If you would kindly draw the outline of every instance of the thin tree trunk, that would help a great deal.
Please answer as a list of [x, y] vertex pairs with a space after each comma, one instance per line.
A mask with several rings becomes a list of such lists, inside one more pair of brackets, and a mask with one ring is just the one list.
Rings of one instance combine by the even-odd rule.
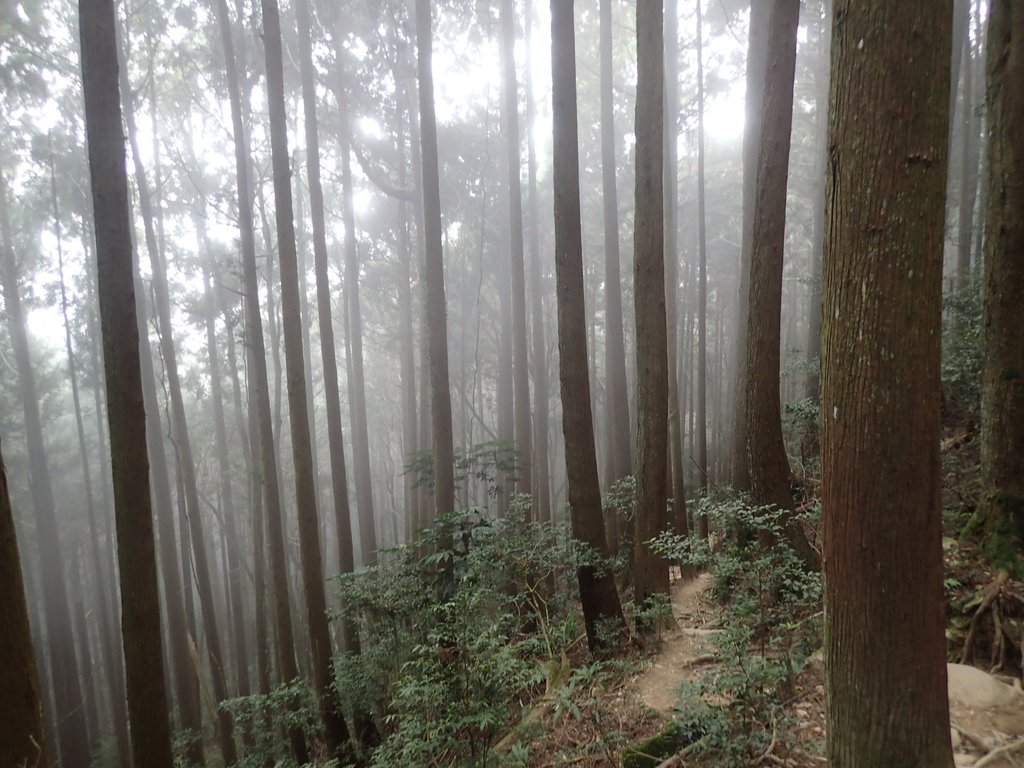
[[[707, 431], [707, 258], [704, 112], [703, 21], [701, 6], [702, 0], [696, 0], [697, 98], [698, 128], [697, 133], [697, 184], [698, 250], [699, 254], [697, 311], [696, 408], [696, 445], [697, 483], [701, 494], [706, 494], [708, 489]], [[698, 527], [700, 536], [707, 539], [708, 523], [706, 516], [701, 516]]]
[[281, 284], [282, 324], [284, 333], [289, 415], [291, 429], [300, 551], [305, 602], [313, 667], [314, 684], [319, 701], [328, 749], [332, 755], [344, 759], [349, 756], [349, 735], [347, 726], [337, 707], [333, 690], [335, 675], [327, 616], [314, 477], [312, 473], [311, 438], [309, 431], [307, 394], [305, 386], [296, 248], [291, 193], [284, 92], [280, 19], [276, 0], [262, 0], [263, 25], [271, 135], [271, 143]]
[[502, 127], [506, 142], [509, 207], [509, 231], [511, 278], [512, 343], [515, 427], [515, 446], [518, 454], [516, 492], [531, 495], [533, 490], [532, 461], [532, 423], [530, 409], [523, 222], [521, 180], [520, 141], [517, 74], [514, 54], [515, 34], [514, 0], [501, 0], [500, 14], [501, 26], [499, 45], [502, 67], [503, 92]]
[[533, 129], [535, 114], [533, 95], [531, 47], [532, 13], [532, 0], [526, 0], [524, 31], [526, 46], [525, 77], [528, 191], [527, 203], [532, 335], [532, 374], [534, 389], [534, 435], [533, 440], [535, 464], [534, 501], [535, 519], [544, 522], [551, 521], [551, 498], [549, 460], [549, 393], [544, 314], [544, 297], [539, 237], [540, 225], [537, 198], [537, 163]]
[[841, 0], [833, 35], [829, 128], [830, 166], [827, 195], [821, 421], [824, 525], [827, 754], [834, 768], [901, 766], [953, 767], [947, 698], [939, 444], [941, 304], [951, 4], [917, 0], [897, 4], [882, 0]]
[[[614, 119], [612, 24], [612, 0], [600, 0], [600, 83], [602, 195], [605, 266], [605, 364], [607, 380], [605, 479], [609, 485], [632, 472], [630, 448], [631, 438], [623, 322], [618, 210], [618, 197], [616, 185], [616, 141]], [[617, 527], [609, 526], [609, 538], [612, 551], [618, 552]]]
[[956, 281], [958, 291], [966, 288], [971, 273], [971, 249], [973, 238], [973, 219], [977, 193], [978, 139], [973, 90], [974, 77], [973, 48], [968, 30], [963, 39], [963, 77], [964, 81], [962, 119], [962, 139], [959, 187]]
[[[584, 293], [579, 174], [574, 16], [572, 0], [551, 0], [551, 44], [552, 66], [555, 256], [561, 394], [570, 512], [573, 536], [606, 558], [608, 552], [603, 521], [590, 398]], [[592, 652], [600, 652], [609, 639], [615, 638], [615, 630], [624, 631], [622, 608], [612, 575], [607, 570], [588, 565], [577, 568], [577, 573], [588, 644]]]
[[[247, 338], [249, 351], [250, 373], [248, 379], [250, 408], [254, 410], [259, 433], [252, 436], [253, 453], [258, 455], [264, 495], [262, 509], [253, 511], [265, 514], [265, 528], [254, 520], [254, 546], [258, 564], [262, 558], [261, 533], [266, 532], [271, 575], [279, 679], [287, 684], [298, 676], [293, 630], [291, 620], [277, 456], [275, 449], [265, 347], [259, 301], [259, 291], [255, 252], [255, 232], [253, 218], [253, 197], [250, 184], [249, 141], [244, 126], [240, 88], [226, 0], [216, 0], [215, 9], [224, 53], [235, 150], [235, 160]], [[298, 763], [308, 762], [308, 752], [304, 737], [298, 728], [290, 728], [289, 735], [293, 754]], [[260, 610], [257, 619], [257, 657], [261, 689], [268, 681], [260, 662], [268, 644], [259, 640]]]
[[[85, 112], [97, 245], [97, 267], [115, 509], [121, 584], [122, 633], [126, 668], [126, 685], [134, 765], [155, 768], [171, 768], [173, 761], [164, 671], [147, 446], [146, 420], [143, 401], [133, 259], [124, 137], [122, 132], [114, 6], [112, 0], [79, 3]], [[79, 763], [79, 759], [63, 762], [67, 768]]]
[[[185, 497], [186, 510], [189, 520], [200, 605], [209, 656], [214, 695], [218, 704], [228, 698], [225, 670], [226, 660], [222, 652], [215, 608], [211, 574], [205, 548], [206, 540], [200, 507], [194, 461], [178, 371], [176, 351], [173, 340], [170, 312], [170, 302], [164, 258], [158, 244], [154, 224], [156, 218], [144, 169], [140, 158], [135, 117], [136, 109], [133, 93], [128, 82], [126, 68], [122, 65], [120, 72], [128, 137], [134, 160], [135, 178], [144, 225], [146, 243], [150, 258], [162, 357], [164, 361], [172, 418], [172, 429]], [[228, 766], [237, 761], [237, 749], [234, 741], [232, 716], [226, 709], [219, 709], [217, 735], [222, 754]], [[188, 545], [181, 540], [182, 549]]]
[[678, 12], [677, 0], [667, 0], [665, 4], [665, 91], [664, 114], [664, 247], [667, 336], [666, 342], [668, 383], [668, 452], [670, 472], [672, 511], [671, 524], [677, 534], [684, 535], [688, 533], [684, 479], [677, 352], [678, 324], [678, 271], [679, 257], [677, 241], [678, 201], [678, 162], [677, 139], [678, 97]]

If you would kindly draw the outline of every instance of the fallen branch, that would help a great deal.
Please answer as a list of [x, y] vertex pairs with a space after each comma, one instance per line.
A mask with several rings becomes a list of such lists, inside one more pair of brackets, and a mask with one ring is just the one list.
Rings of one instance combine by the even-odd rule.
[[980, 620], [983, 615], [992, 605], [1000, 593], [1003, 586], [1008, 581], [1008, 575], [1007, 571], [1002, 571], [983, 591], [985, 597], [974, 613], [960, 660], [960, 664], [967, 664], [971, 654]]
[[998, 758], [1007, 756], [1023, 748], [1024, 748], [1024, 738], [1012, 743], [992, 750], [980, 760], [974, 764], [974, 768], [984, 768], [995, 763]]

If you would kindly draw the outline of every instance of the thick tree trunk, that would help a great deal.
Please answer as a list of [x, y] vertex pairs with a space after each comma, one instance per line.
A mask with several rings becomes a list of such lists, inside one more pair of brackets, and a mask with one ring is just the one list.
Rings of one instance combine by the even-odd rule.
[[0, 731], [0, 764], [14, 766], [34, 766], [46, 768], [50, 765], [45, 749], [43, 711], [14, 520], [3, 459], [0, 453], [0, 621], [5, 630], [0, 633], [0, 657], [5, 661], [0, 666], [0, 708], [4, 713], [4, 724]]
[[763, 99], [767, 54], [767, 31], [771, 4], [763, 0], [751, 0], [746, 72], [745, 114], [743, 147], [742, 238], [739, 264], [736, 348], [733, 387], [733, 411], [731, 453], [731, 483], [737, 490], [746, 491], [750, 489], [750, 477], [747, 446], [747, 411], [746, 389], [748, 377], [747, 362], [747, 329], [749, 310], [750, 275], [753, 239], [754, 205], [762, 126], [761, 108]]
[[425, 284], [425, 308], [427, 332], [427, 355], [429, 366], [434, 478], [434, 515], [448, 514], [454, 511], [454, 460], [451, 409], [448, 369], [448, 352], [444, 270], [442, 243], [437, 137], [432, 72], [432, 32], [431, 5], [429, 0], [416, 0], [416, 28], [420, 126], [425, 257], [423, 277]]
[[43, 609], [45, 619], [58, 726], [57, 732], [61, 765], [67, 768], [88, 765], [90, 754], [82, 693], [75, 654], [74, 638], [55, 503], [40, 416], [40, 409], [19, 287], [19, 278], [13, 249], [6, 181], [0, 168], [0, 255], [5, 312], [14, 354], [23, 415], [30, 476], [29, 483], [36, 523], [36, 531], [39, 550]]
[[[551, 0], [551, 36], [552, 70], [556, 296], [558, 309], [558, 337], [565, 457], [573, 536], [602, 556], [608, 555], [602, 512], [590, 399], [584, 294], [580, 206], [574, 16], [572, 0]], [[589, 646], [592, 652], [598, 652], [611, 636], [606, 625], [624, 630], [621, 604], [612, 575], [593, 566], [578, 568], [579, 589]]]
[[988, 556], [1001, 567], [1020, 567], [1020, 555], [1024, 540], [1024, 321], [1021, 316], [1021, 297], [1024, 293], [1024, 152], [1020, 140], [1024, 126], [1024, 7], [1011, 0], [994, 0], [990, 8], [987, 49], [989, 137], [988, 142], [988, 213], [986, 226], [982, 412], [982, 502], [977, 515], [985, 533]]
[[[616, 142], [614, 116], [613, 71], [612, 0], [600, 0], [600, 94], [601, 128], [602, 205], [604, 234], [605, 300], [605, 356], [607, 398], [605, 432], [605, 480], [608, 485], [632, 472], [630, 444], [631, 440], [623, 319], [618, 209], [616, 178]], [[611, 551], [618, 552], [618, 525], [608, 527]]]
[[669, 590], [668, 563], [650, 549], [648, 542], [667, 528], [667, 466], [665, 451], [668, 444], [668, 369], [664, 229], [663, 146], [664, 49], [662, 7], [656, 3], [638, 4], [636, 15], [637, 40], [636, 163], [634, 254], [634, 285], [637, 367], [637, 450], [636, 533], [634, 548], [635, 605], [644, 607], [656, 594], [667, 594]]
[[[79, 17], [86, 124], [97, 246], [97, 266], [115, 508], [121, 583], [122, 632], [126, 669], [126, 685], [134, 765], [170, 768], [173, 764], [165, 682], [147, 448], [146, 419], [143, 401], [136, 303], [124, 137], [122, 132], [114, 6], [112, 0], [79, 3]], [[78, 759], [63, 763], [70, 768]]]
[[280, 262], [281, 294], [289, 416], [291, 430], [301, 564], [315, 688], [319, 699], [327, 744], [331, 755], [346, 758], [349, 754], [349, 735], [347, 725], [337, 707], [333, 690], [335, 675], [327, 616], [326, 596], [323, 572], [308, 419], [308, 403], [305, 385], [296, 247], [294, 229], [285, 107], [280, 19], [276, 0], [262, 0], [263, 25], [270, 123], [276, 221]]
[[[799, 8], [799, 0], [775, 0], [770, 13], [766, 69], [761, 114], [762, 125], [757, 170], [753, 226], [753, 244], [748, 299], [746, 409], [747, 446], [752, 499], [755, 504], [793, 510], [789, 463], [782, 435], [779, 376], [780, 372], [781, 323], [786, 204]], [[818, 567], [818, 557], [795, 524], [786, 537], [808, 567]]]
[[822, 391], [825, 621], [828, 757], [835, 768], [952, 767], [947, 693], [940, 494], [939, 430], [942, 255], [946, 177], [951, 6], [920, 0], [896, 4], [883, 0], [839, 0], [833, 38], [829, 131], [830, 165], [827, 196]]

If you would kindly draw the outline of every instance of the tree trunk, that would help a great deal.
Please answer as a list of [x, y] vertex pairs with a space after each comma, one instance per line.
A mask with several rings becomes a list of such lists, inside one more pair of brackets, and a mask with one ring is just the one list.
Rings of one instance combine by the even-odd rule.
[[941, 534], [939, 432], [942, 253], [946, 177], [951, 7], [920, 0], [896, 4], [881, 0], [842, 0], [837, 6], [833, 42], [829, 129], [830, 169], [827, 194], [822, 388], [825, 621], [828, 756], [834, 768], [879, 768], [891, 766], [952, 767], [946, 680], [946, 655]]
[[748, 378], [747, 361], [747, 328], [749, 313], [750, 276], [753, 241], [754, 206], [762, 127], [761, 110], [766, 72], [767, 46], [767, 31], [771, 4], [762, 0], [751, 0], [746, 72], [745, 114], [743, 149], [742, 234], [738, 286], [736, 349], [733, 394], [733, 413], [730, 473], [732, 484], [738, 491], [750, 490], [750, 473], [748, 461], [746, 411], [747, 407], [746, 390]]
[[678, 239], [678, 154], [677, 149], [678, 89], [678, 0], [665, 0], [665, 97], [664, 132], [664, 214], [665, 285], [667, 326], [668, 420], [668, 453], [670, 472], [672, 510], [671, 523], [675, 532], [681, 535], [688, 533], [684, 479], [678, 369], [678, 266], [679, 262]]
[[829, 85], [832, 9], [832, 0], [824, 0], [824, 19], [819, 30], [819, 62], [815, 74], [816, 83], [815, 108], [815, 158], [814, 207], [811, 240], [808, 338], [805, 359], [807, 370], [805, 397], [816, 405], [819, 401], [822, 315], [822, 261], [824, 244], [825, 184], [827, 154], [828, 95]]
[[[307, 164], [317, 297], [318, 326], [323, 364], [322, 371], [324, 385], [333, 499], [340, 573], [350, 573], [355, 570], [348, 487], [335, 342], [324, 211], [324, 199], [321, 181], [319, 139], [312, 54], [310, 10], [308, 0], [297, 0], [295, 6], [299, 38]], [[345, 614], [341, 622], [341, 648], [348, 653], [359, 653], [359, 638], [351, 617]]]
[[320, 705], [328, 749], [332, 756], [347, 757], [350, 749], [348, 728], [337, 706], [332, 688], [335, 680], [326, 604], [309, 428], [307, 394], [305, 385], [296, 247], [294, 229], [285, 107], [280, 23], [277, 0], [262, 0], [263, 26], [265, 49], [278, 248], [280, 260], [281, 296], [289, 418], [291, 427], [299, 539], [304, 593], [313, 665], [314, 684]]
[[1019, 142], [1024, 125], [1024, 8], [1010, 0], [995, 0], [990, 8], [987, 48], [987, 66], [989, 87], [988, 114], [988, 208], [984, 262], [985, 280], [981, 433], [983, 499], [977, 515], [985, 533], [987, 556], [1001, 568], [1020, 567], [1020, 554], [1024, 539], [1024, 331], [1020, 298], [1024, 293], [1024, 153]]
[[425, 253], [424, 271], [427, 336], [427, 356], [429, 365], [434, 474], [434, 515], [448, 514], [454, 511], [454, 462], [450, 391], [449, 387], [444, 265], [442, 242], [437, 138], [432, 71], [432, 30], [431, 7], [429, 0], [416, 0], [416, 27], [422, 169], [423, 212]]
[[[697, 134], [697, 163], [698, 271], [697, 326], [695, 441], [696, 445], [697, 482], [701, 495], [706, 494], [708, 489], [707, 427], [707, 261], [704, 115], [703, 21], [701, 4], [704, 0], [696, 0], [697, 98], [698, 127]], [[703, 515], [698, 523], [699, 534], [703, 539], [708, 537], [708, 520]]]
[[12, 766], [34, 766], [46, 768], [50, 765], [45, 749], [43, 712], [14, 520], [3, 459], [0, 454], [0, 621], [5, 628], [0, 634], [0, 657], [5, 661], [0, 667], [0, 708], [4, 713], [4, 727], [0, 729], [0, 763]]
[[534, 434], [533, 443], [536, 470], [534, 480], [534, 501], [535, 519], [544, 522], [551, 521], [551, 498], [549, 460], [549, 393], [544, 313], [544, 295], [539, 237], [540, 224], [537, 197], [537, 163], [533, 129], [535, 114], [533, 95], [531, 47], [532, 11], [532, 0], [526, 0], [524, 13], [525, 19], [526, 62], [524, 80], [526, 103], [528, 189], [527, 202], [532, 334], [532, 373], [534, 389]]
[[509, 200], [509, 231], [511, 278], [513, 376], [515, 425], [515, 445], [517, 453], [517, 473], [516, 492], [533, 496], [532, 461], [532, 423], [530, 409], [523, 224], [521, 183], [520, 140], [517, 79], [514, 53], [515, 37], [514, 0], [501, 0], [500, 13], [501, 28], [499, 45], [502, 68], [503, 102], [501, 116], [507, 151], [507, 189]]
[[[630, 447], [631, 435], [627, 382], [623, 319], [617, 189], [616, 184], [616, 141], [614, 119], [612, 24], [612, 0], [600, 0], [600, 82], [602, 201], [605, 263], [605, 363], [607, 380], [605, 478], [608, 485], [632, 472]], [[617, 526], [609, 526], [609, 536], [612, 552], [618, 551]]]
[[969, 29], [963, 40], [963, 76], [964, 80], [962, 118], [962, 139], [959, 187], [956, 281], [957, 289], [964, 290], [968, 283], [971, 270], [971, 254], [973, 221], [977, 190], [978, 150], [978, 124], [975, 118], [975, 109], [973, 89], [974, 74], [973, 49]]
[[24, 420], [25, 438], [29, 462], [29, 483], [36, 523], [43, 605], [56, 707], [60, 764], [66, 768], [88, 765], [90, 754], [82, 694], [75, 654], [74, 639], [55, 504], [40, 415], [40, 409], [19, 287], [19, 277], [12, 244], [6, 180], [0, 168], [0, 234], [2, 283], [7, 321], [14, 355]]
[[[298, 676], [290, 609], [277, 456], [274, 445], [272, 415], [256, 266], [252, 192], [250, 183], [249, 144], [243, 121], [242, 102], [226, 0], [216, 0], [217, 22], [225, 55], [226, 79], [232, 118], [235, 150], [235, 160], [247, 338], [250, 357], [249, 393], [251, 408], [253, 404], [259, 434], [251, 436], [253, 453], [257, 452], [264, 495], [262, 512], [265, 516], [265, 528], [257, 524], [253, 528], [267, 533], [267, 548], [270, 562], [278, 668], [281, 682], [290, 682]], [[298, 763], [308, 762], [308, 753], [304, 737], [299, 729], [293, 727], [289, 732], [292, 751]], [[260, 535], [255, 535], [254, 544], [258, 561], [262, 558]], [[257, 638], [258, 669], [265, 644]], [[261, 689], [266, 681], [261, 669]], [[257, 622], [259, 636], [259, 615]]]
[[646, 3], [637, 6], [637, 92], [635, 125], [636, 147], [634, 250], [634, 290], [637, 346], [637, 450], [636, 533], [634, 548], [635, 605], [644, 607], [655, 595], [669, 593], [668, 563], [651, 550], [648, 541], [667, 528], [667, 466], [665, 451], [668, 444], [668, 367], [664, 235], [663, 141], [664, 51], [662, 6], [657, 3]]
[[[97, 267], [115, 509], [121, 584], [122, 632], [126, 671], [126, 682], [133, 760], [136, 767], [171, 768], [173, 761], [162, 652], [162, 644], [147, 447], [146, 419], [143, 401], [139, 346], [124, 137], [122, 131], [114, 8], [112, 0], [79, 3], [79, 21], [82, 44], [82, 73], [97, 248]], [[78, 753], [75, 759], [62, 763], [69, 768], [78, 763], [85, 753]]]
[[[572, 0], [551, 0], [551, 44], [552, 66], [555, 256], [560, 376], [566, 467], [573, 536], [601, 556], [608, 555], [603, 521], [590, 400], [583, 274], [578, 145], [574, 16]], [[578, 568], [579, 589], [589, 646], [592, 652], [600, 652], [616, 630], [624, 631], [621, 605], [612, 574], [589, 565]]]
[[[228, 698], [225, 670], [227, 661], [222, 652], [215, 607], [211, 574], [205, 548], [206, 539], [200, 506], [193, 454], [178, 371], [176, 350], [174, 346], [166, 268], [154, 227], [155, 217], [149, 187], [139, 151], [135, 118], [136, 108], [132, 89], [128, 80], [126, 66], [121, 65], [120, 75], [127, 132], [134, 160], [135, 178], [151, 266], [158, 325], [160, 330], [160, 348], [165, 368], [172, 420], [172, 429], [185, 497], [186, 510], [190, 525], [194, 563], [214, 693], [218, 705]], [[226, 764], [231, 765], [238, 759], [233, 734], [233, 721], [229, 711], [219, 709], [217, 715], [219, 725], [217, 732], [220, 748]], [[180, 547], [187, 547], [183, 539]]]

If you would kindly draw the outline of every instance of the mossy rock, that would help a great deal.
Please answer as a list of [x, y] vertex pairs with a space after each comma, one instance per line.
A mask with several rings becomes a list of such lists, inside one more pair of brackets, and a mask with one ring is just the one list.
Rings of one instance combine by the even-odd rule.
[[678, 752], [694, 740], [689, 732], [676, 722], [670, 722], [662, 731], [655, 735], [627, 746], [621, 754], [621, 768], [655, 768], [662, 762]]

